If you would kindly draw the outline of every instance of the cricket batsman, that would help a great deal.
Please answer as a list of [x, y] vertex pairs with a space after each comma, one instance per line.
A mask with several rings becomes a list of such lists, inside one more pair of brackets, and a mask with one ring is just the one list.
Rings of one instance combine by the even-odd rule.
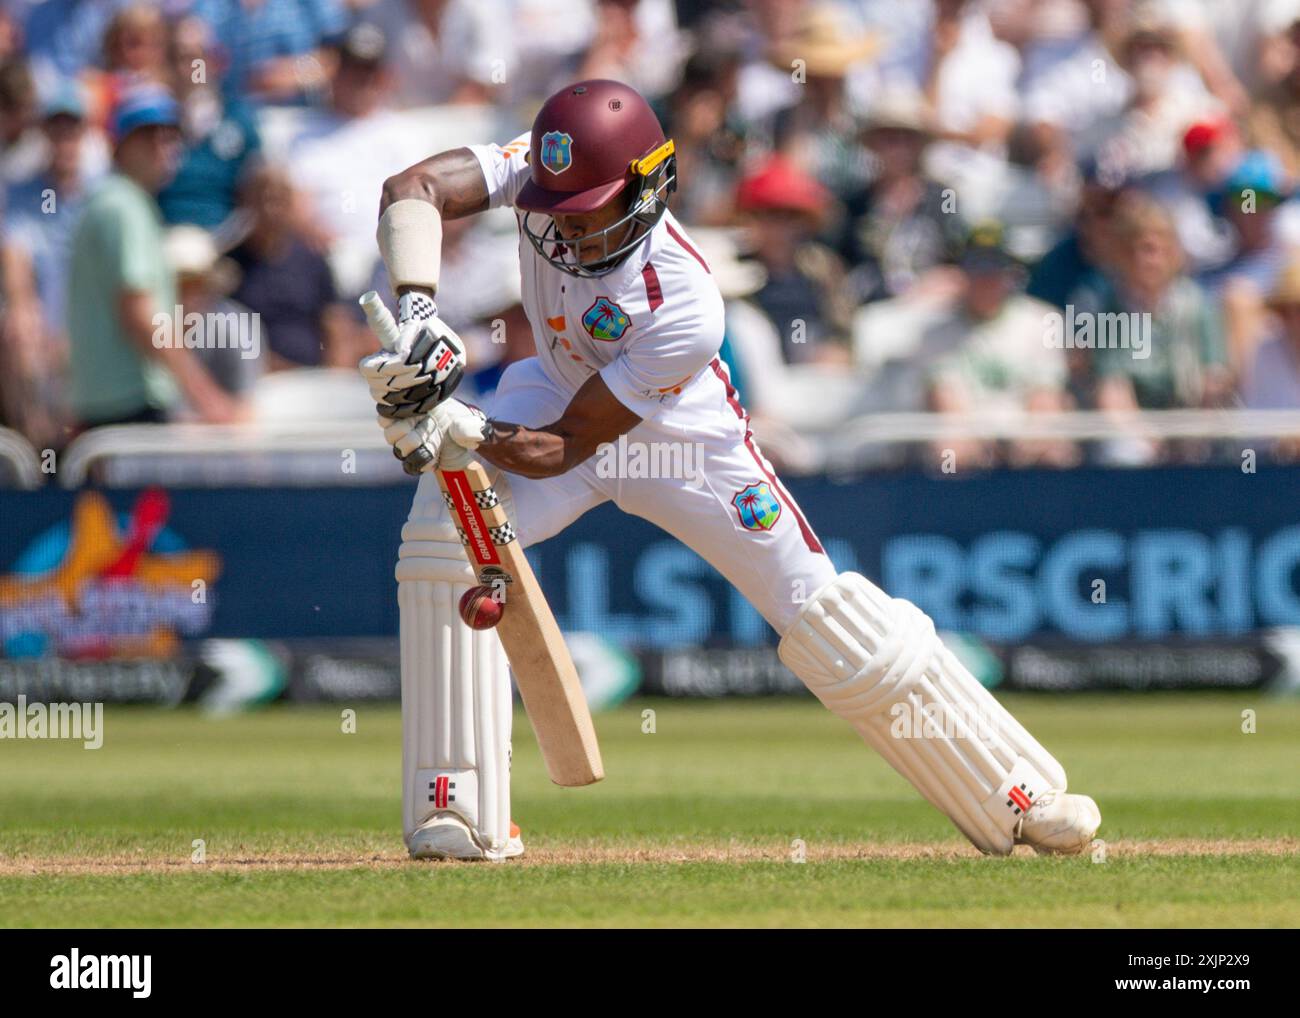
[[[1066, 791], [1066, 772], [942, 644], [928, 615], [855, 573], [837, 573], [812, 527], [757, 446], [720, 354], [724, 305], [706, 262], [666, 205], [677, 179], [674, 149], [648, 103], [619, 81], [589, 80], [568, 86], [545, 102], [528, 133], [503, 146], [470, 146], [440, 153], [386, 180], [377, 237], [398, 301], [399, 352], [374, 354], [360, 363], [394, 452], [419, 482], [402, 538], [397, 566], [402, 682], [404, 835], [411, 857], [500, 860], [520, 855], [524, 846], [510, 813], [511, 685], [499, 636], [471, 630], [457, 613], [459, 595], [477, 582], [434, 474], [444, 449], [470, 449], [487, 464], [523, 547], [543, 541], [606, 500], [655, 524], [701, 555], [748, 599], [780, 636], [779, 657], [830, 710], [844, 719], [982, 852], [1005, 855], [1019, 842], [1042, 852], [1078, 853], [1090, 844], [1101, 818], [1093, 799]], [[435, 313], [443, 223], [500, 206], [513, 206], [519, 225], [523, 305], [534, 332], [536, 356], [508, 366], [487, 415], [451, 396], [464, 371], [464, 347]], [[702, 452], [702, 484], [673, 479], [599, 476], [593, 454], [625, 435], [630, 443], [689, 443]], [[899, 719], [926, 717], [924, 731], [899, 731]]]

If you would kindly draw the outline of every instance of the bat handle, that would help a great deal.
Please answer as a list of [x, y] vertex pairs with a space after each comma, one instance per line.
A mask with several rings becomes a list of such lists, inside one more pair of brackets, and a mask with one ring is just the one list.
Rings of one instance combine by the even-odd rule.
[[439, 470], [450, 470], [454, 471], [463, 470], [473, 458], [471, 452], [448, 439], [444, 438], [443, 448], [441, 454], [438, 467]]
[[390, 352], [396, 352], [399, 344], [399, 331], [398, 326], [392, 314], [384, 304], [376, 291], [371, 290], [360, 296], [359, 301], [368, 322], [384, 349]]

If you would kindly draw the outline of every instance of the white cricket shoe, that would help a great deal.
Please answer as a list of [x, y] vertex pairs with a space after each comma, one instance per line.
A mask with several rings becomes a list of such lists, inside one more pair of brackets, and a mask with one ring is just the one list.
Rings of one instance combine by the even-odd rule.
[[1079, 854], [1090, 845], [1101, 822], [1100, 811], [1091, 797], [1058, 789], [1049, 789], [1037, 798], [1019, 822], [1016, 830], [1015, 843], [1031, 845], [1038, 854]]
[[466, 822], [457, 814], [450, 812], [439, 812], [416, 828], [408, 842], [409, 855], [414, 859], [450, 859], [466, 861], [500, 861], [521, 855], [524, 850], [519, 827], [512, 822], [509, 836], [504, 846], [496, 850], [485, 848]]

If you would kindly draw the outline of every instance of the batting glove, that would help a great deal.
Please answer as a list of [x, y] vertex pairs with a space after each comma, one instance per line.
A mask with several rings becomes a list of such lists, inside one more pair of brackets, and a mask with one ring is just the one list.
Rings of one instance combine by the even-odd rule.
[[454, 399], [449, 399], [426, 414], [400, 418], [379, 417], [385, 436], [406, 473], [416, 476], [427, 470], [437, 468], [441, 458], [455, 450], [473, 450], [483, 441], [486, 417], [479, 409]]
[[437, 406], [432, 414], [442, 421], [444, 437], [467, 450], [476, 450], [485, 437], [487, 419], [484, 413], [476, 407], [453, 398]]
[[444, 440], [442, 425], [432, 413], [418, 416], [397, 419], [381, 416], [379, 420], [386, 438], [407, 474], [415, 476], [437, 463]]
[[403, 419], [427, 413], [452, 394], [462, 379], [466, 360], [464, 342], [436, 315], [436, 306], [431, 298], [424, 294], [409, 292], [399, 298], [398, 342], [396, 351], [382, 351], [364, 358], [359, 366], [382, 418]]

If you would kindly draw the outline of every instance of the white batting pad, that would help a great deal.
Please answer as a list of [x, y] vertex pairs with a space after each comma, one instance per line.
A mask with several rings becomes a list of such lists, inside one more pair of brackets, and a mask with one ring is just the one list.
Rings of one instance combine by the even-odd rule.
[[1065, 770], [1002, 706], [941, 643], [928, 616], [906, 600], [891, 598], [860, 574], [844, 573], [816, 593], [804, 606], [778, 646], [781, 659], [828, 708], [854, 725], [864, 739], [986, 854], [1007, 854], [1012, 850], [1017, 824], [1034, 799], [1050, 788], [1066, 789]]
[[510, 826], [510, 781], [511, 687], [505, 654], [495, 631], [472, 631], [459, 617], [458, 606], [461, 595], [476, 582], [433, 474], [422, 475], [403, 536], [396, 570], [400, 615], [403, 757], [403, 825], [407, 841], [416, 827], [436, 811], [451, 810], [465, 819], [490, 857], [505, 848]]

